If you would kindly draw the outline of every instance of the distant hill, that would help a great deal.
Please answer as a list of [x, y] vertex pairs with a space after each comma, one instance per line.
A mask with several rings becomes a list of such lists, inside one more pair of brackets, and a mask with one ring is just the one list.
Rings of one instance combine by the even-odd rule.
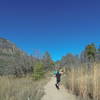
[[10, 41], [3, 38], [0, 38], [0, 55], [13, 56], [14, 56], [27, 55], [25, 53], [18, 48], [17, 48], [15, 44], [11, 43]]
[[29, 56], [24, 52], [18, 48], [17, 49], [16, 45], [11, 42], [10, 41], [3, 38], [0, 38], [0, 75], [5, 75], [12, 74], [19, 75], [24, 74], [28, 72], [32, 72], [33, 65], [34, 59], [34, 58]]

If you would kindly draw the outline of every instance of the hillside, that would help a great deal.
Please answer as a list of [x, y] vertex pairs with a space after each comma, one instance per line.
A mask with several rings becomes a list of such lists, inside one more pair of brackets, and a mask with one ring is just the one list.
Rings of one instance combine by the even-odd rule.
[[4, 39], [5, 38], [0, 38], [0, 75], [4, 75], [13, 74], [17, 75], [24, 74], [30, 71], [32, 71], [32, 68], [33, 58], [29, 56], [24, 52], [18, 48], [17, 47], [17, 46], [8, 40]]

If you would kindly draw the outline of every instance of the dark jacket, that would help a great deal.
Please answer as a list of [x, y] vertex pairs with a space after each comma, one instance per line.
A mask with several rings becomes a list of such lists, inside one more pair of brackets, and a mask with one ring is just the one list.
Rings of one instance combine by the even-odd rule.
[[60, 82], [61, 76], [61, 75], [58, 71], [56, 75], [57, 80], [59, 80]]

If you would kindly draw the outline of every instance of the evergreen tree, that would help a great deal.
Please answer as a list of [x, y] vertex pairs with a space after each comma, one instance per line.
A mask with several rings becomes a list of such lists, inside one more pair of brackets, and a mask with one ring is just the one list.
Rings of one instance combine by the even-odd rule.
[[96, 48], [95, 44], [92, 43], [92, 44], [87, 45], [85, 49], [85, 56], [88, 60], [90, 63], [91, 60], [95, 61], [96, 52]]
[[37, 80], [43, 77], [44, 73], [45, 73], [44, 70], [44, 65], [41, 61], [37, 61], [35, 64], [33, 74], [34, 79]]

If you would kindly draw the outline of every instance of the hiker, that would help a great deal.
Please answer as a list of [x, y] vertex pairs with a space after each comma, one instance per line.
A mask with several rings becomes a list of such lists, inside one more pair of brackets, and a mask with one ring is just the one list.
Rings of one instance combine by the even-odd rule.
[[63, 70], [60, 72], [58, 69], [55, 76], [56, 76], [56, 84], [55, 84], [57, 88], [58, 90], [59, 88], [59, 87], [61, 79], [61, 75], [63, 74]]

